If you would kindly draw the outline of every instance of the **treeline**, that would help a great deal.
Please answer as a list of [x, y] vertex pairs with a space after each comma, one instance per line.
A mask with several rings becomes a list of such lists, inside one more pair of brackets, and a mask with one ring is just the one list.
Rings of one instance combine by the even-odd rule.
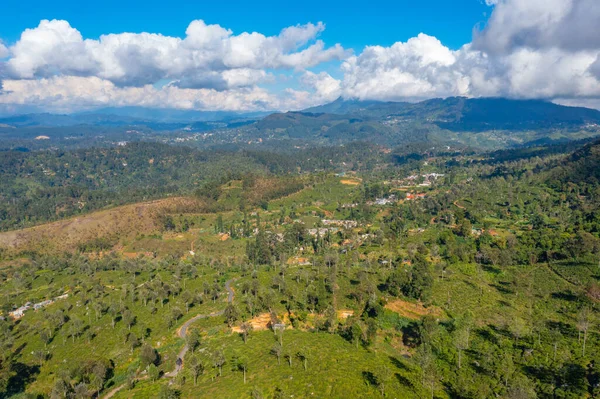
[[[69, 151], [48, 151], [30, 152], [8, 151], [2, 152], [0, 158], [0, 230], [16, 229], [39, 223], [84, 213], [105, 207], [164, 197], [169, 195], [195, 193], [199, 196], [217, 199], [219, 194], [219, 185], [231, 180], [240, 179], [250, 175], [261, 176], [268, 174], [283, 175], [295, 175], [302, 171], [335, 170], [344, 162], [351, 169], [371, 168], [382, 154], [374, 147], [355, 144], [345, 147], [325, 148], [302, 151], [293, 151], [287, 154], [249, 151], [203, 151], [181, 146], [173, 146], [157, 143], [133, 142], [120, 147], [108, 148], [92, 148]], [[280, 180], [275, 184], [259, 187], [263, 190], [259, 199], [248, 196], [249, 205], [254, 205], [298, 191], [300, 182], [291, 180]]]

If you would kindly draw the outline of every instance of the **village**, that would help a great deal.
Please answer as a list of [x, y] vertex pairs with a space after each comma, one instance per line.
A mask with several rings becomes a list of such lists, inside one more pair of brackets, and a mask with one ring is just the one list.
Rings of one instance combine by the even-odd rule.
[[[41, 302], [36, 303], [28, 302], [22, 306], [8, 313], [8, 316], [15, 320], [19, 319], [23, 317], [26, 311], [32, 309], [36, 311], [52, 304], [59, 300], [63, 300], [69, 297], [68, 293], [63, 294], [52, 299], [45, 300]], [[2, 315], [0, 318], [4, 319]]]

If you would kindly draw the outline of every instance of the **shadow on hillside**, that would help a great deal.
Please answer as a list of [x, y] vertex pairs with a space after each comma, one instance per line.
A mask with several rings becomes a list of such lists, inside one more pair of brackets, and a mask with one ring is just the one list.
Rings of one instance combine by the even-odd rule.
[[391, 361], [394, 366], [401, 370], [410, 371], [410, 369], [399, 359], [395, 357], [391, 356], [389, 356], [390, 361]]
[[377, 386], [378, 384], [377, 378], [372, 372], [368, 371], [363, 371], [362, 374], [364, 380], [367, 385], [372, 386]]
[[404, 386], [411, 388], [414, 388], [414, 386], [412, 382], [407, 378], [397, 373], [395, 373], [395, 376], [399, 383]]
[[490, 265], [482, 265], [482, 269], [485, 271], [496, 275], [501, 274], [502, 270], [500, 268]]
[[39, 366], [31, 366], [20, 362], [17, 362], [12, 365], [12, 372], [15, 374], [9, 379], [7, 389], [7, 397], [11, 397], [25, 391], [27, 385], [33, 382], [40, 371]]
[[555, 292], [551, 294], [551, 295], [553, 299], [558, 299], [570, 302], [576, 302], [579, 300], [578, 296], [569, 290], [565, 290], [567, 291]]
[[497, 284], [492, 284], [491, 286], [501, 293], [510, 295], [515, 293], [514, 291], [504, 286], [503, 285], [508, 285], [507, 283], [500, 283], [501, 285]]

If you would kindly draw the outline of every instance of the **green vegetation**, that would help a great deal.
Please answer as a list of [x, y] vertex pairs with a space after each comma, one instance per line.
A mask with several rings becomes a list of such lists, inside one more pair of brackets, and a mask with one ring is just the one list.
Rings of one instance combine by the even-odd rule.
[[[495, 398], [592, 398], [600, 396], [600, 318], [600, 191], [598, 179], [599, 143], [581, 143], [562, 148], [550, 147], [489, 153], [447, 150], [439, 153], [417, 145], [388, 153], [363, 145], [315, 150], [310, 161], [270, 153], [237, 152], [209, 153], [154, 144], [65, 152], [59, 160], [56, 153], [11, 154], [1, 192], [5, 198], [17, 198], [16, 188], [30, 196], [52, 184], [64, 190], [81, 183], [92, 193], [114, 192], [106, 204], [136, 201], [135, 187], [151, 189], [159, 178], [182, 198], [114, 208], [85, 215], [89, 231], [73, 219], [1, 235], [0, 269], [0, 397], [106, 397], [120, 398], [173, 397], [306, 398], [310, 397]], [[31, 208], [16, 201], [8, 201], [4, 228], [19, 224]], [[43, 160], [56, 174], [25, 178], [29, 169]], [[138, 163], [133, 174], [115, 171], [124, 155]], [[54, 203], [41, 203], [36, 221], [53, 219]], [[53, 300], [14, 318], [8, 314], [28, 302], [35, 304]], [[109, 226], [94, 223], [120, 217], [126, 220]], [[167, 196], [167, 191], [150, 191], [149, 196]], [[93, 207], [56, 215], [82, 214]], [[58, 168], [66, 163], [78, 166], [74, 170]]]

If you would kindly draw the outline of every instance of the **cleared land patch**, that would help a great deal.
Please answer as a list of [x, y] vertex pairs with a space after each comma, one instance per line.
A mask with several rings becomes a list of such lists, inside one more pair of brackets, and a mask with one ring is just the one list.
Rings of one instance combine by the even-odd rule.
[[0, 232], [0, 248], [6, 248], [10, 250], [21, 251], [34, 248], [43, 252], [64, 251], [75, 250], [79, 245], [98, 238], [115, 237], [122, 238], [133, 237], [137, 234], [153, 232], [159, 228], [157, 217], [162, 213], [169, 213], [183, 210], [202, 209], [202, 202], [192, 198], [182, 197], [171, 198], [117, 207], [63, 220], [16, 231]]
[[441, 309], [434, 307], [425, 308], [422, 304], [418, 303], [414, 303], [406, 301], [399, 299], [397, 299], [386, 304], [385, 308], [397, 313], [402, 316], [409, 319], [418, 320], [422, 317], [428, 315], [439, 316], [443, 315]]

